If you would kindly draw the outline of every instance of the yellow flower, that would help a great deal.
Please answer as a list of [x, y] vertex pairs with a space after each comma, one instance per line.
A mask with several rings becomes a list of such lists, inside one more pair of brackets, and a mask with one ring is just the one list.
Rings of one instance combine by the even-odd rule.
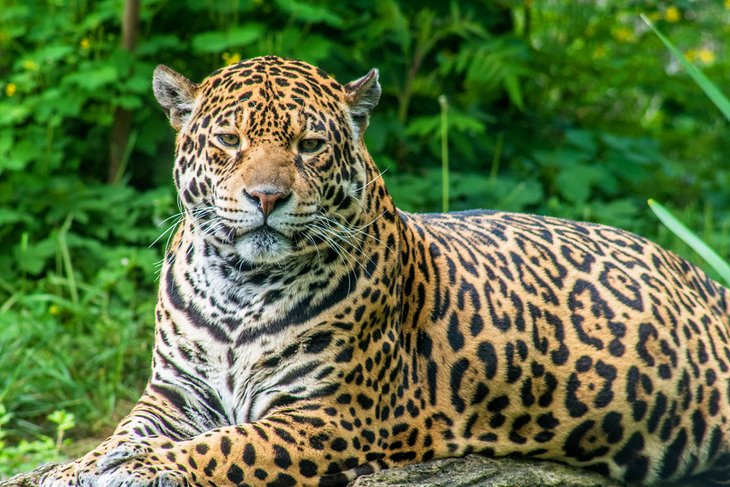
[[708, 65], [714, 63], [716, 59], [716, 54], [710, 48], [702, 47], [704, 48], [688, 50], [684, 53], [686, 58], [690, 61], [699, 63], [704, 65]]
[[228, 64], [235, 64], [241, 61], [241, 57], [240, 53], [236, 52], [237, 53], [229, 54], [228, 52], [224, 52], [222, 56], [223, 60]]
[[30, 59], [27, 59], [22, 62], [23, 69], [24, 68], [30, 71], [37, 71], [38, 69], [38, 65], [34, 61]]
[[49, 308], [49, 313], [52, 315], [58, 315], [60, 311], [59, 307], [56, 305], [51, 305]]
[[730, 9], [730, 0], [725, 0], [724, 3], [724, 5], [726, 9]]
[[666, 21], [671, 23], [678, 22], [681, 18], [681, 13], [678, 8], [674, 6], [670, 6], [665, 12], [665, 13], [664, 17]]
[[613, 34], [616, 39], [622, 42], [631, 42], [635, 40], [635, 36], [633, 31], [627, 27], [622, 26], [614, 30]]
[[90, 40], [87, 38], [83, 38], [82, 40], [81, 38], [80, 45], [81, 49], [85, 49], [83, 50], [89, 49], [90, 45]]
[[715, 53], [711, 50], [707, 48], [703, 48], [697, 51], [697, 59], [703, 64], [711, 64], [715, 61], [716, 57]]
[[5, 92], [8, 97], [11, 97], [16, 93], [17, 89], [17, 85], [14, 83], [8, 83], [5, 88]]

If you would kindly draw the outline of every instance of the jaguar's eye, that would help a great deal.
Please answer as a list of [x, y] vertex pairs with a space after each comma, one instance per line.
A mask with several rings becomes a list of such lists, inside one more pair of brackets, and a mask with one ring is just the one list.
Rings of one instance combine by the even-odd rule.
[[240, 144], [240, 139], [238, 135], [232, 134], [219, 134], [215, 136], [219, 142], [224, 146], [230, 148], [237, 148]]
[[304, 139], [299, 142], [298, 146], [300, 151], [300, 152], [307, 153], [313, 153], [318, 151], [324, 144], [324, 140], [320, 139]]

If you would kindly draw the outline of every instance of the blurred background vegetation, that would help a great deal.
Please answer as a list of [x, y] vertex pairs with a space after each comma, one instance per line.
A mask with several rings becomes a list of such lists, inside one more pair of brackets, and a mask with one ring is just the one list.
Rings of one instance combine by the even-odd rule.
[[345, 83], [379, 67], [384, 93], [367, 134], [368, 145], [401, 209], [438, 212], [441, 208], [441, 94], [449, 101], [447, 122], [450, 153], [450, 209], [495, 208], [601, 222], [638, 232], [695, 261], [697, 257], [658, 223], [645, 204], [648, 197], [662, 201], [724, 257], [730, 256], [730, 140], [727, 122], [638, 17], [643, 12], [721, 88], [730, 78], [730, 0], [540, 0], [463, 1], [333, 0], [0, 0], [0, 452], [0, 477], [23, 465], [17, 458], [46, 459], [40, 452], [59, 447], [74, 418], [51, 413], [62, 409], [76, 417], [75, 437], [104, 434], [137, 397], [148, 375], [157, 273], [170, 216], [178, 210], [170, 178], [174, 135], [152, 95], [150, 83], [153, 67], [162, 62], [197, 81], [219, 66], [266, 53], [297, 58], [319, 65]]

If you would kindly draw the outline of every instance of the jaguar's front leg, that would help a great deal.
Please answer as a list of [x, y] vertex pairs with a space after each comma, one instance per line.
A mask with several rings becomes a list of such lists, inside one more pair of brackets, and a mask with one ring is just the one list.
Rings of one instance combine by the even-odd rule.
[[122, 445], [127, 444], [130, 440], [129, 438], [120, 436], [112, 436], [105, 441], [100, 445], [80, 459], [65, 464], [59, 465], [42, 476], [38, 486], [43, 487], [56, 487], [89, 486], [96, 486], [100, 471], [99, 468], [99, 460]]
[[[174, 439], [178, 440], [192, 437], [208, 428], [193, 425], [179, 408], [149, 385], [146, 391], [128, 416], [121, 421], [112, 436], [81, 458], [71, 462], [57, 466], [43, 475], [39, 483], [39, 487], [94, 486], [104, 485], [101, 480], [105, 472], [111, 471], [121, 464], [133, 462], [137, 459], [146, 459], [152, 449], [157, 449], [157, 444], [168, 444]], [[142, 440], [148, 440], [149, 445], [142, 450]], [[114, 483], [105, 485], [119, 485]]]
[[249, 485], [274, 486], [345, 485], [356, 476], [393, 465], [392, 456], [397, 451], [379, 452], [380, 448], [366, 438], [353, 436], [342, 427], [343, 416], [333, 408], [311, 406], [307, 408], [278, 413], [253, 423], [215, 429], [185, 441], [171, 442], [156, 438], [147, 438], [127, 445], [130, 457], [104, 470], [97, 485], [151, 486], [156, 485], [183, 486], [228, 486]]

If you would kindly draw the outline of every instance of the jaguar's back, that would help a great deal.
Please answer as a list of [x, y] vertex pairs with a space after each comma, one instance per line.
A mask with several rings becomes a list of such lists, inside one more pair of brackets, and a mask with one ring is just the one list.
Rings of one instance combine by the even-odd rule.
[[411, 338], [411, 353], [419, 358], [418, 378], [436, 378], [420, 382], [426, 402], [434, 408], [428, 413], [452, 420], [436, 424], [446, 451], [526, 455], [563, 461], [632, 482], [648, 482], [691, 475], [715, 464], [717, 478], [727, 479], [730, 368], [728, 292], [690, 263], [635, 235], [610, 227], [529, 215], [494, 212], [469, 212], [444, 215], [402, 215], [407, 244], [402, 258], [415, 277], [403, 286], [402, 332]]

